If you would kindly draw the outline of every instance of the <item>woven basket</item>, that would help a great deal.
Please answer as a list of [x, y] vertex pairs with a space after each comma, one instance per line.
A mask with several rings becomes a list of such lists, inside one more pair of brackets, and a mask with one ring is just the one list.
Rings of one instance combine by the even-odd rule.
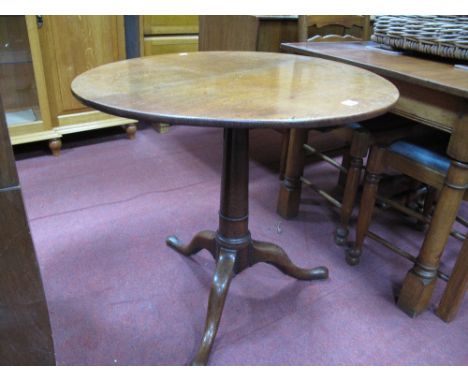
[[468, 61], [468, 16], [377, 16], [375, 20], [374, 29], [374, 34], [370, 37], [373, 41], [390, 46], [397, 49], [408, 50], [454, 59], [464, 60]]

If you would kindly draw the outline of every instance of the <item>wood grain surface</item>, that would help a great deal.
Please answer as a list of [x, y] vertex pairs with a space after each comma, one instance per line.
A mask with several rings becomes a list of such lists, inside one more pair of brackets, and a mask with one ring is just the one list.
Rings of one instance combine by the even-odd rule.
[[72, 83], [72, 92], [84, 103], [99, 110], [129, 118], [177, 124], [248, 128], [261, 127], [319, 127], [368, 119], [384, 113], [397, 102], [399, 94], [397, 88], [388, 81], [368, 71], [348, 65], [320, 59], [286, 54], [259, 52], [196, 52], [184, 54], [173, 54], [133, 59], [104, 65], [90, 70], [78, 76]]
[[438, 90], [461, 97], [468, 98], [468, 72], [456, 66], [451, 62], [433, 59], [395, 51], [390, 51], [379, 48], [379, 44], [372, 42], [317, 43], [292, 43], [282, 44], [283, 50], [287, 52], [314, 56], [351, 64], [374, 71], [379, 74], [389, 78], [402, 80], [410, 83]]

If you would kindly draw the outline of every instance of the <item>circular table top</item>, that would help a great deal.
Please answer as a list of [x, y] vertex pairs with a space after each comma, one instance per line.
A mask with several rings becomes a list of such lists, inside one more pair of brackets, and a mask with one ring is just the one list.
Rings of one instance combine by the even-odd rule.
[[71, 85], [73, 94], [85, 104], [101, 111], [133, 119], [180, 124], [225, 127], [267, 127], [271, 128], [298, 127], [321, 127], [363, 120], [383, 114], [395, 104], [399, 96], [398, 90], [392, 83], [373, 73], [353, 66], [317, 58], [279, 53], [225, 51], [221, 52], [198, 52], [160, 55], [121, 61], [94, 68], [76, 77]]

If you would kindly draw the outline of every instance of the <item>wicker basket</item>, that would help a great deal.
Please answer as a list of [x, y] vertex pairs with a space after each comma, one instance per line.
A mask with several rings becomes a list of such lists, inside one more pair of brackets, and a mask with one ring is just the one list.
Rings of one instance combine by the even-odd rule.
[[399, 49], [416, 51], [427, 54], [435, 55], [448, 58], [468, 61], [468, 16], [377, 16], [374, 25], [374, 33], [371, 37], [373, 41]]

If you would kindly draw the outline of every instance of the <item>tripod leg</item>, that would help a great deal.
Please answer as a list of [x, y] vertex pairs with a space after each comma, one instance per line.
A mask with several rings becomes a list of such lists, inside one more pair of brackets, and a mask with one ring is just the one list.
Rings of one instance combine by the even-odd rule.
[[216, 260], [216, 243], [215, 239], [216, 233], [213, 231], [201, 231], [195, 235], [191, 241], [188, 245], [183, 245], [181, 241], [175, 236], [169, 236], [166, 240], [166, 244], [173, 249], [179, 253], [185, 256], [190, 256], [204, 249], [208, 250]]
[[213, 279], [209, 299], [207, 316], [205, 324], [205, 330], [200, 347], [197, 354], [192, 362], [192, 365], [206, 365], [208, 361], [209, 356], [219, 325], [225, 301], [234, 272], [233, 273], [237, 252], [221, 248], [215, 273]]
[[324, 267], [319, 267], [308, 269], [297, 267], [289, 258], [284, 250], [275, 244], [257, 241], [253, 240], [252, 244], [253, 248], [252, 252], [252, 256], [254, 263], [263, 262], [273, 265], [282, 272], [297, 279], [304, 280], [311, 280], [328, 279], [328, 269]]

